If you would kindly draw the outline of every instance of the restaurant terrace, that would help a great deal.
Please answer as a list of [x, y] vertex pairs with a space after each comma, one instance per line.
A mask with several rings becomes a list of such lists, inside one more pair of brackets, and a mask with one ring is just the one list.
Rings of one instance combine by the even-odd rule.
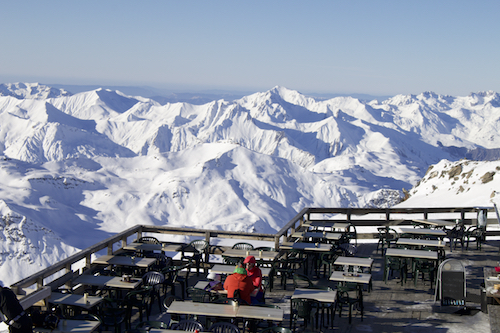
[[[175, 330], [206, 332], [440, 332], [497, 332], [499, 328], [500, 281], [495, 267], [499, 266], [500, 227], [495, 207], [448, 207], [440, 208], [361, 209], [357, 208], [305, 208], [275, 234], [266, 234], [146, 225], [138, 225], [99, 242], [64, 260], [18, 282], [11, 286], [36, 325], [34, 332], [171, 332]], [[234, 272], [235, 265], [250, 255], [254, 256], [263, 276], [264, 301], [249, 305], [240, 299], [228, 298], [226, 292], [219, 289], [226, 277]]]

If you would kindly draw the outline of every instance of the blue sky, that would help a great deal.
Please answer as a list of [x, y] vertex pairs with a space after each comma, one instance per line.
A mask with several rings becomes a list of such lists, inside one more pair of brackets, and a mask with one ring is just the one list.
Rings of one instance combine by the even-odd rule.
[[0, 83], [19, 82], [37, 82], [54, 84], [145, 85], [182, 91], [213, 89], [248, 91], [264, 91], [279, 85], [305, 93], [362, 93], [376, 95], [415, 94], [430, 90], [437, 93], [463, 96], [473, 92], [488, 90], [500, 91], [500, 21], [497, 16], [500, 11], [500, 1], [335, 1], [331, 0], [301, 1], [193, 1], [92, 1], [0, 1]]

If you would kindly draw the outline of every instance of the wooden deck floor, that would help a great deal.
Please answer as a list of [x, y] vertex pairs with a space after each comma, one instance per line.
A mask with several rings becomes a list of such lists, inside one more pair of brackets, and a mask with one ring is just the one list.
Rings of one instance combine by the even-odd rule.
[[[349, 325], [345, 311], [340, 319], [336, 314], [333, 328], [322, 328], [318, 330], [309, 326], [305, 331], [302, 327], [297, 331], [316, 332], [422, 332], [428, 333], [435, 332], [490, 332], [490, 320], [488, 314], [481, 312], [481, 290], [480, 285], [483, 281], [483, 266], [495, 267], [500, 259], [498, 252], [500, 241], [490, 240], [483, 247], [481, 251], [476, 250], [474, 245], [468, 251], [458, 248], [452, 252], [446, 249], [446, 258], [460, 259], [466, 268], [467, 290], [467, 312], [461, 312], [459, 307], [440, 307], [438, 303], [434, 303], [434, 289], [430, 289], [430, 284], [419, 281], [415, 287], [412, 281], [402, 286], [398, 278], [390, 280], [387, 284], [383, 282], [383, 258], [381, 254], [375, 252], [376, 244], [372, 243], [359, 244], [358, 256], [371, 257], [375, 260], [372, 273], [373, 277], [373, 289], [370, 293], [364, 292], [365, 314], [362, 322], [358, 311], [354, 311], [352, 321]], [[289, 328], [290, 300], [293, 289], [293, 282], [288, 280], [287, 291], [280, 287], [276, 278], [277, 287], [266, 294], [267, 303], [278, 305], [285, 310], [285, 320], [282, 325]], [[159, 312], [155, 306], [156, 312], [152, 315], [151, 320], [169, 320], [168, 314]], [[321, 278], [316, 283], [321, 286], [329, 285], [333, 287], [333, 283]], [[202, 279], [206, 276], [197, 277], [193, 273], [189, 285], [194, 285], [198, 279]]]

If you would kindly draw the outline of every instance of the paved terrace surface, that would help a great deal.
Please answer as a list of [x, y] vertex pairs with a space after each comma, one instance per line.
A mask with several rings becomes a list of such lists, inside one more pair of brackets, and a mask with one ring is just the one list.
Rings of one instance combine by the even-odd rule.
[[[302, 326], [296, 331], [303, 332], [423, 332], [429, 333], [434, 332], [446, 333], [459, 332], [491, 332], [489, 315], [481, 311], [481, 290], [480, 285], [483, 281], [483, 267], [487, 266], [492, 267], [496, 266], [499, 259], [498, 249], [500, 245], [500, 241], [494, 240], [488, 240], [481, 250], [475, 250], [475, 243], [467, 250], [461, 250], [459, 245], [453, 252], [446, 250], [446, 258], [460, 259], [466, 268], [467, 292], [466, 312], [461, 314], [461, 307], [440, 307], [438, 303], [434, 303], [434, 289], [429, 288], [431, 283], [420, 280], [415, 287], [412, 279], [402, 286], [398, 277], [383, 283], [383, 257], [380, 251], [376, 253], [376, 243], [367, 243], [359, 244], [357, 256], [374, 258], [373, 273], [373, 290], [369, 293], [364, 291], [364, 299], [365, 309], [363, 322], [358, 311], [353, 311], [352, 324], [348, 323], [348, 311], [345, 307], [340, 319], [336, 313], [333, 328], [325, 328], [317, 329], [309, 325], [305, 330]], [[293, 292], [293, 282], [289, 278], [286, 290], [280, 287], [279, 278], [276, 277], [274, 290], [266, 292], [266, 303], [278, 305], [285, 310], [285, 320], [281, 325], [289, 328], [290, 298]], [[169, 321], [169, 314], [158, 312], [158, 307], [154, 306], [151, 320], [158, 320]], [[323, 278], [318, 280], [311, 275], [318, 286], [329, 286], [333, 288], [335, 284]], [[199, 278], [193, 272], [189, 285], [194, 285], [196, 281], [204, 279], [206, 275], [200, 274]]]

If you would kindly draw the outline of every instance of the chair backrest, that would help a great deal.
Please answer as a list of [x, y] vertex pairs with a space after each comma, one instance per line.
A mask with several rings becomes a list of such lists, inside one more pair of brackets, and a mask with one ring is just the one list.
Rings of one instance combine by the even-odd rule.
[[161, 284], [165, 281], [165, 277], [162, 273], [154, 271], [150, 271], [145, 274], [142, 278], [144, 286], [145, 285], [150, 286], [154, 286], [160, 284]]
[[297, 288], [310, 288], [314, 287], [314, 285], [310, 278], [307, 276], [303, 274], [298, 273], [294, 273], [293, 275], [293, 279], [294, 287]]
[[197, 330], [200, 332], [204, 331], [204, 329], [203, 325], [199, 322], [195, 320], [189, 319], [184, 319], [186, 320], [182, 320], [177, 323], [172, 325], [171, 329], [176, 330], [188, 331], [193, 332]]
[[311, 304], [312, 306], [311, 300], [307, 299], [303, 299], [297, 298], [291, 300], [293, 304], [294, 313], [300, 318], [309, 318], [311, 313], [312, 308]]
[[141, 237], [138, 241], [139, 243], [152, 244], [160, 244], [160, 242], [157, 238], [149, 236], [144, 236], [146, 237]]
[[243, 242], [239, 242], [241, 243], [237, 243], [232, 246], [233, 249], [249, 250], [253, 250], [254, 248], [252, 244]]
[[254, 248], [254, 250], [261, 251], [275, 251], [275, 248], [271, 247], [267, 247], [263, 246], [264, 247], [260, 247]]
[[213, 324], [208, 330], [214, 333], [240, 333], [240, 332], [239, 328], [235, 325], [231, 323], [227, 322], [220, 322]]
[[209, 243], [205, 240], [200, 239], [198, 240], [194, 240], [190, 242], [190, 245], [194, 248], [199, 252], [201, 253], [202, 252], [209, 247]]
[[187, 293], [191, 298], [193, 302], [200, 302], [205, 303], [210, 302], [210, 300], [211, 292], [203, 289], [200, 289], [192, 287], [188, 287], [187, 289]]

